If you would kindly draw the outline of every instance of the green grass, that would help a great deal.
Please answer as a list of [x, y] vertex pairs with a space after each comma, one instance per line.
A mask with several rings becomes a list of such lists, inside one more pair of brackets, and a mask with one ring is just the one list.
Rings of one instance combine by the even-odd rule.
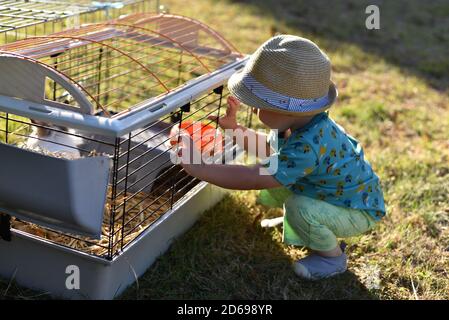
[[[424, 2], [418, 1], [379, 1], [381, 13], [381, 30], [368, 32], [364, 27], [364, 1], [344, 1], [335, 2], [290, 0], [274, 1], [221, 1], [203, 0], [191, 1], [187, 7], [182, 1], [164, 1], [173, 13], [179, 13], [196, 18], [219, 30], [242, 51], [250, 53], [269, 37], [273, 29], [310, 38], [326, 51], [333, 63], [333, 79], [340, 91], [339, 101], [331, 111], [331, 116], [362, 143], [367, 157], [380, 177], [383, 185], [388, 215], [372, 232], [348, 240], [349, 271], [335, 278], [314, 283], [297, 279], [290, 267], [291, 262], [307, 253], [304, 249], [282, 245], [282, 228], [263, 229], [258, 226], [261, 219], [281, 215], [280, 210], [268, 209], [256, 204], [256, 192], [234, 192], [205, 214], [193, 228], [170, 248], [139, 281], [122, 295], [121, 299], [331, 299], [449, 299], [449, 89], [448, 29], [449, 5], [443, 1]], [[25, 298], [35, 294], [12, 284], [6, 293], [6, 297]], [[375, 271], [379, 272], [380, 282], [378, 287], [371, 286]], [[0, 298], [8, 286], [0, 284]]]

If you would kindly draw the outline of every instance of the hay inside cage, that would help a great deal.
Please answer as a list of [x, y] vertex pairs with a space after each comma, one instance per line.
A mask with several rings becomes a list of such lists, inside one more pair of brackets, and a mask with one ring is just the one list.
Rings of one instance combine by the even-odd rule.
[[[107, 201], [104, 212], [101, 239], [97, 240], [86, 237], [65, 234], [45, 228], [29, 222], [23, 221], [13, 217], [11, 223], [13, 228], [65, 246], [98, 256], [106, 256], [109, 249], [115, 252], [122, 246], [125, 246], [136, 238], [154, 222], [171, 208], [172, 204], [188, 192], [189, 188], [184, 187], [190, 186], [193, 178], [187, 176], [180, 167], [177, 166], [172, 169], [166, 171], [159, 176], [159, 182], [155, 183], [155, 191], [150, 193], [140, 192], [127, 199], [124, 194], [116, 197], [115, 204], [122, 203], [126, 200], [126, 216], [123, 218], [123, 210], [117, 211], [116, 215], [112, 216], [113, 211], [112, 207], [114, 203]], [[174, 197], [171, 192], [162, 192], [157, 190], [163, 189], [164, 180], [166, 184], [174, 178], [182, 182], [173, 186], [178, 191]], [[108, 187], [108, 199], [112, 199], [112, 189]], [[109, 248], [109, 243], [113, 244], [113, 248]]]

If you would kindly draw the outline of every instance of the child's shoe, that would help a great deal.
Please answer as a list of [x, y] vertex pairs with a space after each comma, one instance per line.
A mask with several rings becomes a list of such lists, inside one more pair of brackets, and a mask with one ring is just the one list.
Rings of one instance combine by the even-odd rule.
[[299, 277], [304, 278], [310, 280], [317, 280], [327, 278], [343, 273], [347, 270], [347, 257], [344, 251], [344, 245], [341, 245], [343, 253], [337, 257], [324, 257], [315, 253], [308, 256], [295, 262], [293, 267], [295, 272]]

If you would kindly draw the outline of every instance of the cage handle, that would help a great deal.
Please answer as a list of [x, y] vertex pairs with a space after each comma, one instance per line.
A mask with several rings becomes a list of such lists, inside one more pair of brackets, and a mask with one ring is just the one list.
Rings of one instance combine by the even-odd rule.
[[[0, 54], [0, 70], [3, 70], [0, 74], [0, 95], [8, 96], [13, 98], [17, 98], [56, 108], [79, 112], [85, 114], [93, 114], [94, 110], [92, 105], [81, 91], [76, 86], [72, 84], [63, 76], [51, 69], [34, 61], [21, 56], [9, 54]], [[45, 85], [46, 79], [50, 79], [62, 87], [75, 100], [79, 107], [51, 100], [45, 98]]]

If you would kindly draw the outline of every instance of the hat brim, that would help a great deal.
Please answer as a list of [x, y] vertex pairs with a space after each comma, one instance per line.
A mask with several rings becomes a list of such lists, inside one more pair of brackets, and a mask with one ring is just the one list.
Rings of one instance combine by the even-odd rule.
[[338, 94], [335, 84], [332, 82], [330, 82], [328, 94], [328, 103], [323, 107], [316, 109], [312, 111], [303, 112], [299, 111], [290, 111], [282, 109], [271, 104], [261, 99], [252, 93], [243, 83], [243, 77], [246, 75], [245, 68], [231, 75], [228, 81], [228, 88], [232, 95], [245, 104], [251, 107], [269, 110], [275, 112], [297, 116], [308, 116], [320, 113], [325, 111], [330, 108], [337, 98]]

